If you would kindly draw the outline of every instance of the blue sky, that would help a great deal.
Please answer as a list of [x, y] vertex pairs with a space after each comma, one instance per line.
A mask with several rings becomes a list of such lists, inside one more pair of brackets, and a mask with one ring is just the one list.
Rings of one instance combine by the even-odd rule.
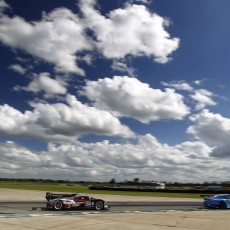
[[0, 169], [1, 177], [6, 177], [106, 181], [114, 178], [118, 181], [131, 180], [137, 177], [143, 180], [194, 182], [215, 181], [227, 181], [229, 170], [226, 164], [230, 155], [229, 146], [230, 129], [229, 88], [229, 76], [230, 30], [228, 25], [230, 2], [226, 0], [193, 0], [189, 1], [177, 0], [129, 0], [125, 1], [87, 0], [24, 1], [0, 0], [0, 66], [1, 70], [0, 99]]

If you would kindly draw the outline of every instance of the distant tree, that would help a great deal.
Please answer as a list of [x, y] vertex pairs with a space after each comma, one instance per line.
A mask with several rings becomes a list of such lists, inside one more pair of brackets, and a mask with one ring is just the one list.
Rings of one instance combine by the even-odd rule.
[[139, 183], [139, 178], [134, 178], [133, 182], [135, 183]]
[[113, 177], [109, 183], [113, 185], [116, 183], [115, 179]]

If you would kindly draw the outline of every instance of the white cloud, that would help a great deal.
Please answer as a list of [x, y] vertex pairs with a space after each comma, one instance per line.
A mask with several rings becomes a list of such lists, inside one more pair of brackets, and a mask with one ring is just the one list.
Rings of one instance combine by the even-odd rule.
[[203, 84], [202, 83], [202, 80], [196, 80], [195, 79], [194, 84], [199, 85]]
[[175, 146], [178, 149], [182, 151], [188, 156], [195, 159], [196, 158], [205, 159], [209, 158], [209, 154], [211, 153], [212, 149], [212, 148], [205, 144], [205, 143], [201, 141], [191, 142], [187, 141], [183, 143]]
[[195, 124], [189, 127], [187, 131], [188, 133], [193, 134], [196, 138], [206, 142], [210, 145], [215, 147], [215, 149], [213, 149], [212, 155], [214, 156], [225, 157], [230, 157], [230, 150], [229, 152], [230, 146], [229, 142], [230, 136], [230, 119], [228, 118], [223, 117], [222, 115], [213, 113], [208, 110], [204, 109], [200, 114], [194, 115], [190, 118]]
[[134, 77], [135, 75], [135, 70], [134, 68], [127, 65], [126, 63], [119, 60], [114, 60], [112, 65], [111, 67], [112, 69], [120, 72], [126, 73], [129, 75], [127, 76], [131, 76]]
[[18, 64], [13, 64], [8, 67], [8, 68], [22, 75], [24, 75], [25, 74], [27, 70], [25, 68]]
[[202, 80], [198, 81], [198, 80], [192, 83], [195, 84], [196, 87], [192, 87], [191, 85], [184, 81], [177, 81], [179, 82], [174, 81], [169, 83], [167, 82], [161, 82], [164, 86], [175, 89], [181, 91], [186, 91], [190, 93], [190, 97], [195, 103], [195, 109], [197, 110], [201, 110], [207, 107], [208, 106], [214, 106], [218, 104], [211, 98], [215, 96], [212, 92], [211, 92], [205, 89], [196, 89], [197, 86], [201, 85]]
[[[15, 49], [20, 49], [34, 56], [54, 65], [57, 71], [68, 72], [72, 72], [81, 75], [85, 75], [84, 70], [79, 66], [79, 62], [84, 62], [91, 64], [92, 57], [87, 53], [96, 49], [102, 53], [105, 58], [114, 59], [123, 59], [130, 55], [135, 57], [140, 56], [148, 56], [160, 63], [166, 63], [171, 59], [169, 55], [179, 47], [179, 38], [172, 38], [165, 28], [170, 24], [167, 20], [154, 13], [149, 12], [147, 8], [143, 5], [136, 5], [126, 4], [124, 8], [119, 8], [110, 12], [107, 17], [102, 15], [94, 7], [96, 1], [92, 0], [80, 1], [80, 5], [83, 15], [79, 16], [64, 7], [55, 9], [51, 12], [47, 13], [43, 12], [42, 17], [40, 21], [29, 22], [19, 16], [10, 17], [1, 13], [0, 21], [1, 25], [0, 30], [0, 42]], [[91, 29], [94, 36], [91, 36], [84, 31]], [[8, 6], [3, 0], [1, 9]]]
[[18, 48], [23, 50], [34, 56], [38, 57], [46, 61], [54, 64], [57, 70], [68, 72], [74, 72], [81, 75], [84, 75], [84, 71], [76, 65], [77, 57], [74, 55], [85, 50], [91, 49], [91, 45], [84, 32], [84, 27], [78, 17], [69, 10], [64, 8], [57, 8], [49, 14], [43, 13], [41, 21], [33, 22], [28, 22], [21, 18], [16, 16], [11, 18], [3, 14], [0, 19], [1, 24], [0, 31], [0, 41], [6, 45], [10, 46], [13, 48]]
[[7, 143], [3, 143], [0, 145], [1, 161], [10, 163], [11, 162], [19, 162], [23, 164], [32, 163], [36, 163], [40, 161], [39, 156], [38, 156], [30, 151], [26, 148], [20, 146], [20, 148], [17, 148], [17, 144], [16, 144], [13, 142], [5, 142]]
[[188, 84], [188, 83], [184, 81], [181, 81], [177, 82], [170, 82], [172, 83], [162, 82], [162, 83], [164, 86], [176, 89], [177, 90], [189, 91], [193, 91], [193, 87]]
[[141, 82], [137, 79], [124, 76], [116, 76], [112, 79], [106, 78], [95, 81], [87, 81], [82, 93], [87, 96], [90, 100], [94, 102], [95, 107], [109, 111], [118, 116], [132, 117], [144, 123], [149, 123], [150, 121], [154, 121], [164, 119], [182, 119], [189, 113], [189, 109], [183, 102], [183, 97], [179, 94], [175, 93], [174, 90], [168, 89], [162, 91], [159, 89], [153, 89], [147, 84]]
[[0, 14], [2, 10], [3, 12], [6, 8], [10, 8], [10, 7], [4, 0], [0, 0]]
[[[28, 177], [29, 174], [32, 177], [61, 179], [66, 178], [73, 180], [95, 180], [108, 181], [114, 178], [119, 180], [132, 179], [136, 177], [151, 180], [156, 177], [159, 180], [169, 180], [168, 175], [170, 175], [170, 181], [202, 181], [206, 176], [217, 175], [213, 168], [215, 165], [208, 157], [208, 153], [212, 150], [202, 142], [187, 142], [177, 146], [170, 146], [165, 144], [161, 144], [154, 136], [147, 134], [136, 139], [136, 144], [130, 143], [119, 144], [117, 143], [113, 144], [107, 141], [92, 143], [85, 143], [77, 141], [73, 144], [57, 144], [49, 143], [47, 151], [40, 152], [36, 153], [15, 144], [4, 143], [0, 144], [0, 151], [4, 157], [4, 161], [0, 161], [2, 167], [3, 162], [11, 162], [11, 165], [4, 165], [4, 168], [0, 167], [0, 171], [1, 175], [6, 175], [14, 172], [16, 177]], [[27, 168], [27, 175], [23, 174], [24, 170], [19, 171], [25, 166], [25, 162], [30, 162], [31, 164], [26, 164]], [[204, 167], [202, 161], [209, 162]], [[225, 163], [218, 160], [219, 166]], [[190, 177], [193, 172], [193, 178]]]
[[132, 5], [128, 4], [124, 9], [120, 8], [112, 11], [106, 17], [102, 15], [94, 8], [95, 0], [81, 0], [81, 8], [88, 26], [95, 34], [97, 42], [97, 46], [106, 58], [123, 58], [128, 55], [139, 56], [148, 56], [153, 57], [156, 62], [165, 63], [169, 61], [170, 59], [169, 55], [179, 47], [179, 38], [171, 38], [169, 33], [164, 29], [170, 23], [165, 19], [154, 13], [149, 12], [145, 6], [141, 5]]
[[62, 79], [58, 78], [56, 79], [50, 78], [50, 74], [48, 73], [41, 73], [37, 75], [35, 73], [34, 79], [30, 82], [28, 86], [24, 87], [20, 86], [16, 86], [15, 89], [18, 90], [23, 90], [31, 92], [37, 93], [41, 91], [44, 91], [46, 97], [49, 97], [57, 94], [61, 94], [63, 95], [67, 93], [66, 84]]
[[199, 89], [193, 92], [195, 93], [190, 97], [194, 100], [197, 101], [196, 108], [196, 109], [200, 110], [205, 108], [207, 106], [215, 106], [217, 103], [211, 98], [214, 96], [213, 93], [205, 89]]
[[33, 138], [56, 141], [72, 141], [81, 135], [90, 134], [116, 136], [130, 137], [134, 136], [133, 132], [126, 126], [121, 124], [119, 120], [113, 116], [108, 112], [84, 105], [73, 96], [69, 95], [67, 97], [67, 104], [61, 103], [52, 104], [42, 103], [36, 103], [30, 104], [34, 107], [34, 111], [26, 111], [23, 113], [7, 105], [0, 106], [0, 123], [2, 124], [0, 127], [0, 134]]
[[153, 0], [128, 0], [126, 1], [133, 4], [134, 3], [146, 4], [150, 4]]

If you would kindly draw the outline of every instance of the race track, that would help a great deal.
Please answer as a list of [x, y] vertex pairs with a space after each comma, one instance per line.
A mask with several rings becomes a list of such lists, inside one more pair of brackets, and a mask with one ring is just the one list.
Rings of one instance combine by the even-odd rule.
[[187, 229], [196, 230], [225, 230], [229, 228], [230, 223], [229, 216], [230, 210], [204, 210], [202, 206], [202, 199], [177, 198], [163, 197], [165, 198], [151, 197], [136, 197], [132, 196], [108, 195], [97, 194], [96, 197], [106, 200], [112, 206], [109, 211], [89, 211], [85, 210], [67, 211], [49, 211], [45, 210], [46, 204], [44, 197], [45, 191], [33, 191], [6, 189], [0, 188], [0, 229], [9, 230], [23, 230], [27, 229], [34, 230], [41, 230], [54, 229], [58, 230], [69, 229], [77, 229], [86, 230], [90, 229], [101, 230], [106, 229], [115, 230], [119, 229], [134, 230], [183, 230]]
[[[135, 212], [137, 211], [152, 212], [172, 210], [182, 210], [186, 211], [193, 210], [200, 210], [203, 208], [201, 202], [182, 201], [178, 202], [179, 201], [169, 202], [142, 202], [144, 201], [138, 202], [123, 202], [125, 201], [117, 202], [107, 202], [111, 207], [109, 211], [101, 211], [104, 212], [110, 212], [114, 213], [125, 212]], [[52, 213], [52, 215], [61, 213], [65, 212], [65, 215], [71, 214], [72, 216], [75, 212], [76, 215], [81, 214], [81, 212], [91, 212], [95, 210], [86, 210], [88, 209], [82, 210], [83, 209], [77, 210], [67, 210], [59, 212], [55, 211], [50, 211], [46, 210], [46, 203], [39, 201], [16, 201], [12, 202], [8, 201], [2, 201], [0, 204], [0, 215], [3, 217], [9, 217], [13, 215], [32, 214], [42, 214]]]

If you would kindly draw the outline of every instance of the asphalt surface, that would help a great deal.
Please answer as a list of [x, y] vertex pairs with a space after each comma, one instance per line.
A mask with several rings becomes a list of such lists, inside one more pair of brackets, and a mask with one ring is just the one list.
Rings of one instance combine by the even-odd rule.
[[[118, 202], [112, 201], [111, 202], [107, 202], [110, 206], [111, 207], [108, 212], [117, 212], [122, 211], [120, 212], [129, 211], [150, 211], [154, 212], [155, 211], [178, 210], [183, 210], [187, 211], [192, 210], [200, 210], [203, 208], [201, 202], [176, 201], [172, 202], [149, 202], [139, 201], [141, 202], [133, 201], [128, 201], [126, 202], [122, 201]], [[0, 214], [2, 215], [19, 214], [38, 213], [42, 213], [41, 212], [45, 213], [49, 212], [50, 213], [55, 211], [50, 211], [46, 209], [46, 203], [42, 201], [3, 201], [1, 202], [0, 203]], [[77, 209], [76, 212], [86, 211], [88, 209]], [[67, 214], [70, 210], [66, 210]]]
[[202, 199], [189, 199], [173, 198], [141, 197], [125, 196], [93, 195], [108, 202], [112, 207], [110, 211], [97, 212], [93, 210], [91, 211], [47, 211], [43, 209], [45, 202], [44, 197], [45, 191], [34, 191], [20, 190], [0, 189], [0, 229], [9, 230], [42, 230], [53, 229], [58, 230], [73, 229], [90, 230], [88, 229], [101, 230], [115, 230], [119, 229], [132, 230], [217, 230], [225, 230], [229, 229], [230, 223], [230, 217], [229, 219], [230, 210], [204, 210], [202, 207]]

